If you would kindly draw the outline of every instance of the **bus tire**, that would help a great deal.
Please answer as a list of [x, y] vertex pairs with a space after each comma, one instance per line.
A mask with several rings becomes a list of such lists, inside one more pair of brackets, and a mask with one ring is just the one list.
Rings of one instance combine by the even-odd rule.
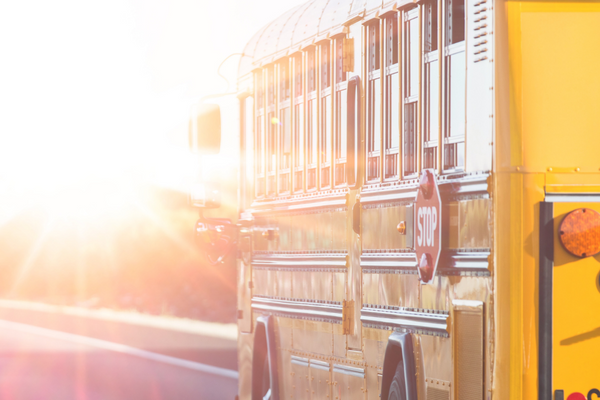
[[388, 400], [406, 400], [406, 388], [405, 379], [404, 366], [402, 362], [398, 362], [392, 383], [391, 382], [388, 398]]
[[275, 343], [275, 336], [274, 321], [273, 316], [261, 316], [257, 318], [257, 323], [255, 329], [253, 350], [252, 371], [252, 400], [279, 400], [279, 390], [277, 372], [277, 351]]
[[406, 333], [394, 332], [389, 338], [384, 357], [382, 383], [380, 396], [381, 400], [417, 400], [416, 368], [413, 347], [413, 339], [411, 333]]

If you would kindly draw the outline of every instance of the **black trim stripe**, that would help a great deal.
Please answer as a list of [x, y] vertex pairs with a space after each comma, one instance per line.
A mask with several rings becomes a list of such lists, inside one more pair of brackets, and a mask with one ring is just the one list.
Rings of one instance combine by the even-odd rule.
[[554, 216], [553, 203], [549, 202], [540, 202], [540, 229], [539, 252], [539, 363], [539, 388], [538, 388], [540, 400], [552, 399], [552, 322], [553, 278], [554, 256], [554, 229], [553, 222]]

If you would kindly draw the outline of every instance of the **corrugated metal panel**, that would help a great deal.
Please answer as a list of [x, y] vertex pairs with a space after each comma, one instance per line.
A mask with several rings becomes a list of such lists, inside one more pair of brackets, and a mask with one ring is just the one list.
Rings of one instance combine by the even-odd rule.
[[[281, 16], [257, 33], [246, 46], [244, 51], [245, 57], [240, 61], [238, 73], [242, 76], [266, 62], [271, 62], [275, 59], [289, 54], [289, 50], [293, 51], [300, 47], [308, 44], [317, 37], [324, 37], [333, 30], [338, 29], [352, 16], [364, 11], [364, 0], [312, 0], [302, 5], [297, 7]], [[372, 7], [381, 7], [382, 0], [376, 0]]]
[[293, 13], [286, 22], [281, 32], [280, 38], [279, 38], [276, 51], [279, 52], [287, 49], [296, 45], [293, 41], [295, 32], [297, 28], [299, 20], [309, 7], [313, 3], [309, 2], [296, 8]]
[[269, 27], [265, 32], [260, 39], [253, 56], [255, 65], [257, 60], [262, 60], [276, 53], [277, 45], [278, 42], [285, 25], [289, 20], [292, 15], [296, 12], [297, 8], [289, 11], [271, 23]]
[[324, 34], [329, 31], [333, 28], [344, 23], [348, 16], [350, 11], [351, 2], [346, 0], [330, 0], [324, 9], [322, 14], [321, 21], [319, 28], [319, 35]]
[[427, 389], [427, 397], [426, 395], [427, 400], [450, 400], [450, 390], [451, 386], [449, 382], [444, 381], [437, 379], [426, 379]]
[[324, 8], [327, 4], [328, 0], [315, 0], [310, 3], [310, 5], [304, 12], [298, 21], [293, 37], [293, 44], [299, 44], [310, 38], [315, 36], [318, 34], [321, 16]]
[[241, 57], [238, 67], [238, 71], [245, 71], [239, 74], [241, 76], [249, 72], [253, 69], [253, 65], [254, 54], [261, 37], [269, 26], [270, 25], [266, 25], [254, 35], [251, 39], [246, 45], [243, 52], [244, 56]]
[[383, 0], [366, 0], [366, 11], [369, 12], [382, 7], [383, 2], [381, 1]]
[[454, 304], [455, 330], [455, 378], [457, 398], [461, 400], [483, 400], [484, 396], [484, 323], [483, 304], [480, 302], [470, 302], [464, 301], [459, 305], [455, 299]]
[[362, 12], [365, 10], [366, 2], [366, 0], [354, 0], [352, 3], [350, 14], [353, 16]]

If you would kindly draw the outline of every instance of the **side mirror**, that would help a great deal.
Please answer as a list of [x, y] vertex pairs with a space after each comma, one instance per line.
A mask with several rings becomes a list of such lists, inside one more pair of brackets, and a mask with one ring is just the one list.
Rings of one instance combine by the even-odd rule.
[[221, 135], [221, 118], [219, 105], [214, 104], [204, 103], [193, 106], [189, 123], [189, 148], [193, 153], [202, 154], [218, 154], [220, 151]]
[[190, 202], [192, 206], [202, 208], [219, 208], [221, 204], [221, 196], [218, 184], [209, 184], [207, 185], [200, 183], [193, 185], [190, 191]]

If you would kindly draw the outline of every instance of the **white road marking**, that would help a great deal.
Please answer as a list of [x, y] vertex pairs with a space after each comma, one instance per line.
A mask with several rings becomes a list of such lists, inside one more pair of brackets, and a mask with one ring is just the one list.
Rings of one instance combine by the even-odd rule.
[[168, 330], [179, 331], [187, 333], [216, 337], [233, 341], [237, 341], [238, 330], [237, 329], [237, 324], [229, 323], [228, 324], [207, 322], [169, 316], [160, 316], [148, 315], [136, 312], [119, 310], [119, 311], [108, 309], [92, 309], [80, 307], [65, 306], [26, 301], [0, 299], [0, 309], [6, 309], [36, 311], [61, 315], [82, 317], [141, 326], [148, 326]]
[[0, 329], [7, 329], [19, 332], [27, 333], [70, 342], [125, 354], [130, 355], [149, 360], [202, 372], [234, 379], [238, 379], [239, 375], [237, 371], [227, 369], [160, 354], [109, 341], [48, 329], [20, 323], [9, 321], [0, 320]]

